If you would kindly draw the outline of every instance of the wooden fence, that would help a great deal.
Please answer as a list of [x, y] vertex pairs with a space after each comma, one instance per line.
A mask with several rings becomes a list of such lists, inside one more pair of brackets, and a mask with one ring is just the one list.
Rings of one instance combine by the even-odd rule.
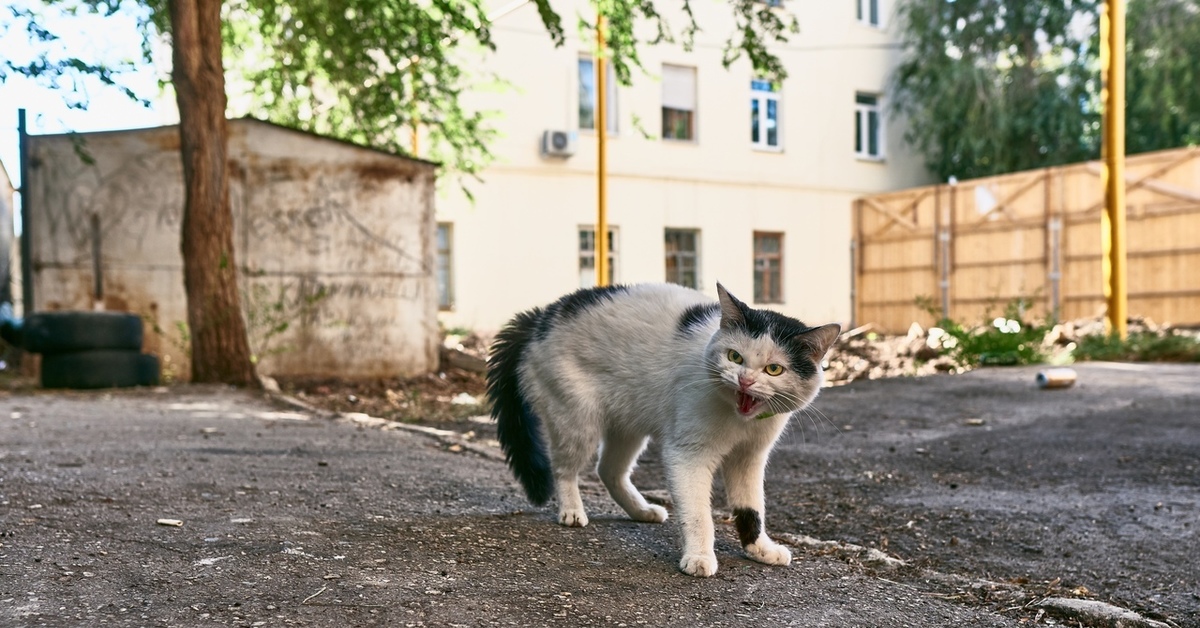
[[[927, 326], [940, 314], [962, 322], [977, 322], [1001, 313], [1008, 302], [1023, 297], [1033, 300], [1033, 316], [1052, 314], [1062, 320], [1103, 315], [1105, 308], [1101, 237], [1103, 198], [1100, 162], [1090, 162], [921, 188], [861, 198], [855, 202], [854, 306], [856, 324], [872, 323], [886, 331], [903, 332], [915, 321]], [[1163, 323], [1200, 325], [1200, 149], [1188, 148], [1130, 156], [1126, 161], [1128, 313]], [[918, 305], [918, 300], [933, 308], [934, 315]]]

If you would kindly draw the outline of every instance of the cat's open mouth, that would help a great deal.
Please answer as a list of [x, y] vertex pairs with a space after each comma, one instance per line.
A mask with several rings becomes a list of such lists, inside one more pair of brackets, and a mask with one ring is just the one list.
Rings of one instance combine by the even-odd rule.
[[766, 404], [766, 400], [757, 397], [748, 393], [739, 390], [735, 392], [735, 398], [738, 411], [742, 416], [747, 417], [758, 415], [760, 409]]

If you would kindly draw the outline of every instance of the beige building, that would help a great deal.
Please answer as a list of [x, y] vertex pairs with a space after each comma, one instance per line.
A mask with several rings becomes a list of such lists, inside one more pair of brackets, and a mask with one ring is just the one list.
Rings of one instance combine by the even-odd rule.
[[[674, 281], [696, 286], [714, 295], [717, 280], [745, 300], [774, 308], [809, 322], [851, 321], [851, 204], [854, 197], [928, 182], [921, 160], [903, 151], [901, 125], [886, 115], [885, 83], [900, 54], [887, 24], [888, 0], [791, 1], [785, 4], [799, 19], [800, 33], [774, 48], [791, 75], [779, 85], [757, 80], [747, 59], [722, 67], [722, 47], [734, 23], [728, 3], [693, 3], [701, 30], [690, 53], [677, 44], [648, 47], [641, 53], [645, 72], [634, 70], [632, 86], [617, 86], [609, 102], [608, 217], [613, 235], [613, 278], [616, 283]], [[517, 311], [547, 302], [593, 281], [593, 227], [597, 212], [597, 137], [594, 130], [595, 88], [590, 36], [570, 29], [586, 2], [555, 3], [569, 29], [566, 45], [555, 49], [530, 3], [498, 16], [492, 31], [497, 47], [486, 68], [515, 86], [504, 93], [473, 94], [475, 105], [503, 112], [495, 123], [503, 135], [492, 147], [497, 160], [473, 187], [474, 205], [452, 188], [438, 197], [442, 324], [493, 331]], [[683, 27], [683, 16], [668, 16], [675, 33]]]

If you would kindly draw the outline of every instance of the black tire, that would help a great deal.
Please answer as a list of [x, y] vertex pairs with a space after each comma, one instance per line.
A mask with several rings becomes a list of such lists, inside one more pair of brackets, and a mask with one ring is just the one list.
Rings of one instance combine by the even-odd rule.
[[43, 355], [41, 366], [41, 383], [44, 388], [58, 388], [87, 389], [157, 385], [159, 381], [159, 362], [157, 356], [126, 350], [99, 350], [67, 353], [52, 353]]
[[135, 314], [115, 312], [60, 311], [35, 313], [26, 318], [23, 325], [23, 342], [25, 351], [48, 354], [104, 350], [140, 351], [143, 343], [143, 322]]

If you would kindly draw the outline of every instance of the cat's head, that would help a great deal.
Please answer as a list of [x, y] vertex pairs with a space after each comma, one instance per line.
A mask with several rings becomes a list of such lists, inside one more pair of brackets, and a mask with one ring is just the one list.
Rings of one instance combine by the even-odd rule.
[[726, 388], [733, 407], [741, 418], [750, 419], [789, 413], [807, 406], [816, 396], [825, 379], [820, 363], [840, 333], [839, 324], [810, 327], [795, 319], [772, 311], [752, 308], [736, 298], [718, 283], [721, 316], [719, 328], [708, 344], [706, 357], [712, 373]]

